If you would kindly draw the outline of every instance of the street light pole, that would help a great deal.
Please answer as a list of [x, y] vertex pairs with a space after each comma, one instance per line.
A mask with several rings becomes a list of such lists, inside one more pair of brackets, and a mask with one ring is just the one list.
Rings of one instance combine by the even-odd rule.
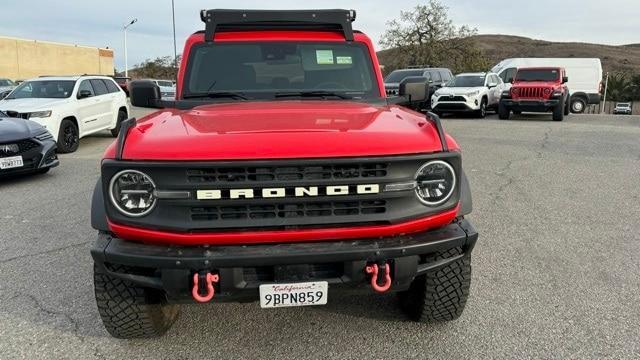
[[174, 66], [176, 70], [176, 75], [177, 73], [178, 64], [177, 61], [177, 53], [176, 34], [175, 15], [175, 7], [174, 0], [172, 0], [172, 10], [173, 30], [173, 35], [174, 55]]
[[123, 26], [124, 36], [124, 48], [125, 68], [125, 77], [128, 77], [128, 67], [127, 46], [127, 28], [137, 22], [137, 18], [135, 18], [132, 20], [127, 24]]

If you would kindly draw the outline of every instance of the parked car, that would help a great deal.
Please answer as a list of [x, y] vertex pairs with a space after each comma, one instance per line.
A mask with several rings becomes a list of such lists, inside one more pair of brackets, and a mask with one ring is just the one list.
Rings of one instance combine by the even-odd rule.
[[12, 117], [32, 120], [44, 126], [53, 136], [58, 145], [58, 151], [63, 153], [74, 152], [78, 147], [80, 138], [93, 133], [104, 130], [110, 130], [113, 136], [117, 136], [121, 122], [127, 118], [129, 113], [127, 101], [124, 92], [120, 89], [112, 78], [105, 76], [67, 76], [63, 77], [43, 77], [26, 81], [18, 86], [12, 93], [0, 102], [0, 110]]
[[[176, 101], [161, 101], [157, 85], [149, 81], [131, 81], [130, 88], [132, 105], [163, 109], [147, 115], [141, 122], [131, 118], [123, 123], [122, 136], [106, 151], [93, 196], [91, 221], [98, 234], [92, 250], [96, 306], [107, 331], [117, 338], [162, 336], [176, 320], [180, 302], [259, 301], [261, 308], [325, 305], [330, 292], [399, 293], [399, 305], [414, 321], [439, 322], [459, 318], [467, 301], [471, 279], [471, 253], [479, 235], [465, 216], [471, 212], [470, 190], [463, 171], [460, 147], [444, 130], [437, 116], [425, 116], [387, 102], [372, 41], [364, 33], [352, 31], [355, 10], [293, 10], [289, 11], [211, 10], [200, 13], [206, 30], [190, 35], [186, 43]], [[426, 81], [401, 88], [401, 95], [424, 101]]]
[[7, 96], [16, 86], [16, 85], [12, 80], [5, 78], [0, 78], [0, 100]]
[[129, 94], [128, 84], [131, 79], [130, 77], [125, 77], [115, 76], [113, 78], [121, 89], [123, 90], [127, 97]]
[[564, 68], [569, 79], [567, 86], [570, 90], [570, 110], [574, 113], [583, 113], [586, 109], [587, 105], [594, 104], [600, 104], [603, 90], [602, 83], [602, 76], [603, 72], [600, 59], [596, 58], [513, 58], [506, 59], [497, 64], [491, 71], [498, 74], [504, 82], [510, 85], [518, 68], [535, 67], [557, 67]]
[[10, 176], [19, 174], [30, 173], [45, 173], [60, 163], [56, 154], [56, 143], [52, 135], [41, 125], [33, 121], [21, 119], [12, 118], [0, 111], [0, 177]]
[[474, 112], [477, 117], [485, 118], [488, 109], [497, 110], [502, 92], [505, 88], [503, 81], [494, 73], [463, 73], [456, 76], [442, 88], [437, 90], [433, 95], [431, 101], [431, 106], [434, 112], [439, 115], [452, 112]]
[[510, 89], [503, 91], [500, 101], [498, 113], [500, 119], [509, 119], [512, 110], [516, 115], [522, 112], [552, 112], [552, 118], [556, 121], [562, 121], [565, 115], [569, 115], [570, 97], [570, 91], [567, 86], [568, 78], [564, 69], [559, 67], [550, 67], [546, 68], [522, 68], [517, 70]]
[[431, 97], [436, 90], [443, 86], [453, 78], [452, 72], [446, 68], [413, 67], [408, 69], [400, 69], [392, 71], [384, 80], [384, 85], [388, 96], [397, 96], [399, 91], [399, 84], [405, 79], [409, 77], [425, 77], [427, 82], [429, 83], [428, 101], [424, 106], [428, 108], [430, 104]]
[[613, 114], [630, 115], [632, 114], [632, 110], [631, 103], [617, 103], [613, 111]]
[[161, 93], [161, 98], [164, 100], [174, 100], [175, 98], [176, 92], [176, 88], [174, 82], [170, 80], [159, 80], [151, 79], [149, 80], [156, 84], [159, 88]]

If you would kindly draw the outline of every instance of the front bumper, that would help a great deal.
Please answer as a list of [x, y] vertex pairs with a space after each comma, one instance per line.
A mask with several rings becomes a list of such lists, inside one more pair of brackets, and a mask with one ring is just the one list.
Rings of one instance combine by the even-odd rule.
[[59, 165], [59, 160], [56, 153], [57, 147], [56, 142], [52, 140], [41, 141], [34, 139], [29, 139], [38, 144], [38, 146], [19, 154], [23, 159], [24, 166], [16, 168], [0, 170], [0, 177], [12, 176], [36, 172], [48, 168], [52, 168]]
[[[260, 284], [311, 281], [327, 281], [334, 289], [371, 292], [364, 269], [370, 262], [385, 261], [391, 263], [393, 282], [391, 291], [407, 290], [414, 278], [454, 261], [471, 252], [478, 238], [477, 232], [469, 222], [463, 219], [439, 229], [406, 235], [382, 238], [308, 243], [292, 243], [271, 245], [201, 246], [188, 247], [184, 246], [149, 245], [122, 240], [105, 233], [100, 233], [91, 253], [96, 264], [112, 276], [127, 280], [141, 286], [164, 290], [171, 302], [193, 302], [190, 293], [192, 275], [200, 270], [218, 273], [220, 280], [214, 301], [229, 301], [256, 300]], [[462, 251], [460, 255], [436, 261], [429, 261], [427, 255], [446, 250], [459, 247]]]
[[432, 97], [432, 110], [442, 112], [467, 112], [476, 111], [480, 109], [480, 102], [481, 100], [477, 97], [470, 97], [466, 96], [456, 95], [456, 97], [460, 97], [465, 99], [464, 101], [460, 100], [452, 101], [448, 101], [446, 95], [438, 97]]
[[507, 98], [503, 98], [499, 101], [506, 107], [511, 110], [526, 112], [548, 112], [553, 110], [557, 106], [561, 103], [562, 99], [555, 98], [549, 99], [528, 99], [524, 100]]

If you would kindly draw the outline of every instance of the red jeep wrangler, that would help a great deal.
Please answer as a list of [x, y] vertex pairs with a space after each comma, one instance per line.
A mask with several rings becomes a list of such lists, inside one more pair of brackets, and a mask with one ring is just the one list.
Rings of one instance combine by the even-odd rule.
[[569, 115], [570, 109], [570, 99], [569, 90], [566, 85], [568, 80], [564, 68], [554, 67], [546, 68], [519, 68], [514, 78], [512, 86], [509, 90], [505, 90], [502, 95], [499, 105], [498, 113], [500, 119], [509, 119], [511, 111], [518, 115], [522, 112], [552, 112], [554, 121], [562, 121], [565, 115]]
[[[176, 101], [162, 101], [158, 87], [149, 81], [133, 81], [130, 85], [132, 105], [162, 109], [142, 118], [123, 121], [118, 139], [106, 150], [92, 203], [92, 226], [100, 232], [91, 252], [94, 262], [94, 287], [99, 312], [108, 333], [121, 338], [161, 336], [176, 319], [178, 302], [258, 301], [263, 308], [326, 304], [330, 291], [398, 292], [403, 309], [416, 321], [452, 320], [460, 316], [467, 300], [471, 277], [470, 255], [479, 234], [464, 217], [471, 212], [471, 194], [462, 166], [460, 148], [444, 131], [436, 115], [427, 116], [388, 102], [371, 39], [350, 27], [356, 12], [347, 10], [294, 11], [211, 10], [200, 13], [207, 29], [189, 36], [179, 72]], [[402, 85], [400, 91], [418, 101], [424, 98], [425, 84]]]

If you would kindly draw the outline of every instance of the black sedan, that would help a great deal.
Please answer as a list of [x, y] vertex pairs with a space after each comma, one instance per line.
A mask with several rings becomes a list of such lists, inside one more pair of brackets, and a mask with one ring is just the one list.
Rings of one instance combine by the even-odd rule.
[[11, 118], [0, 112], [0, 178], [6, 176], [27, 173], [45, 173], [51, 168], [60, 164], [56, 154], [56, 143], [53, 139], [52, 135], [43, 127], [35, 122], [19, 118]]

